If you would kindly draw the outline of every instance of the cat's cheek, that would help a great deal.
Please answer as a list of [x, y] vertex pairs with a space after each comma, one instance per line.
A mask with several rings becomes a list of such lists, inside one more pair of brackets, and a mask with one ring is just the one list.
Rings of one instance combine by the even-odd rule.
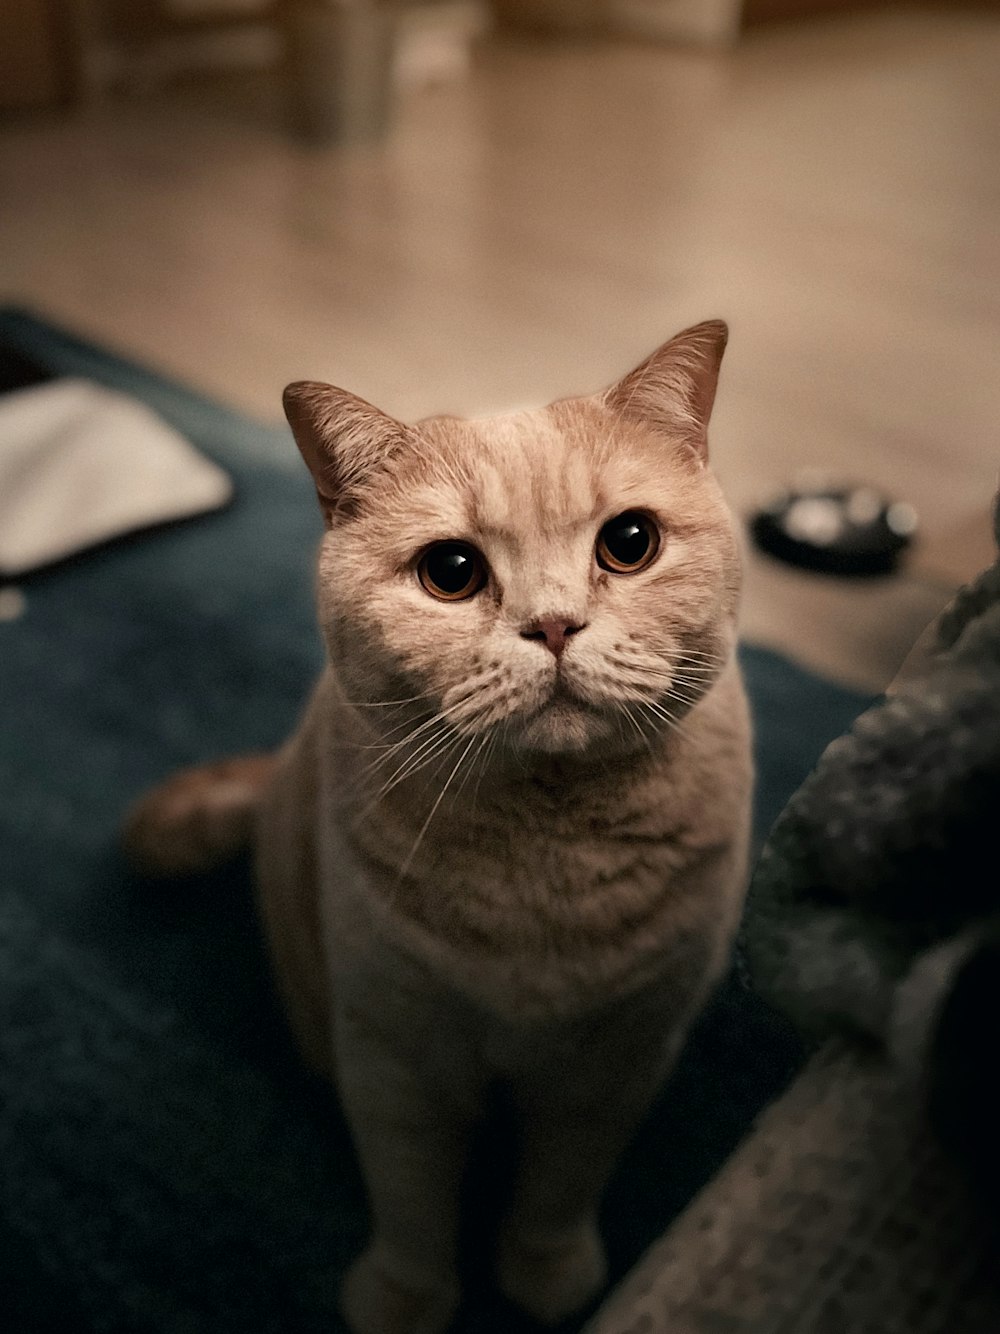
[[398, 595], [372, 599], [369, 611], [378, 655], [384, 667], [397, 669], [430, 695], [446, 700], [450, 691], [460, 687], [465, 693], [468, 683], [486, 675], [496, 656], [489, 645], [493, 618], [477, 603], [437, 603], [425, 593], [410, 588], [396, 591]]

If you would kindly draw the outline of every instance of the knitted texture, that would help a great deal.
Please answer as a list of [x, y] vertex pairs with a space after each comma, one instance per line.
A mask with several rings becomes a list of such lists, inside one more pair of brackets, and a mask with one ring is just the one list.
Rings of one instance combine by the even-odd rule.
[[585, 1334], [994, 1334], [1000, 1327], [1000, 1300], [994, 1286], [995, 1258], [955, 1169], [930, 1136], [911, 1095], [889, 1068], [844, 1042], [833, 1041], [816, 1054], [789, 1090], [765, 1112], [743, 1146], [636, 1268], [588, 1326]]
[[[796, 794], [772, 831], [753, 881], [747, 945], [758, 986], [803, 1027], [821, 1035], [859, 1028], [892, 1048], [897, 1027], [919, 1008], [930, 1026], [958, 968], [1000, 908], [1000, 878], [996, 873], [994, 814], [1000, 807], [1000, 562], [960, 595], [937, 625], [937, 648], [921, 671], [890, 698], [859, 717], [849, 734], [830, 745], [816, 770]], [[951, 942], [964, 942], [951, 951], [948, 967], [923, 967], [922, 961]], [[899, 992], [906, 978], [922, 981]]]

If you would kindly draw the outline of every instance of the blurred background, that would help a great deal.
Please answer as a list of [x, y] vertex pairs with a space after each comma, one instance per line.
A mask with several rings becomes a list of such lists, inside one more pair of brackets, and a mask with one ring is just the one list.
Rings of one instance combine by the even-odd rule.
[[920, 535], [900, 574], [877, 580], [840, 580], [799, 572], [749, 551], [744, 633], [846, 682], [879, 690], [956, 586], [992, 560], [988, 517], [1000, 452], [1000, 3], [852, 4], [831, 0], [327, 0], [0, 0], [0, 294], [262, 419], [277, 418], [283, 384], [298, 377], [332, 380], [406, 419], [438, 411], [480, 415], [605, 386], [683, 325], [721, 315], [732, 329], [713, 431], [714, 462], [733, 505], [744, 516], [806, 467], [874, 486], [917, 507]]

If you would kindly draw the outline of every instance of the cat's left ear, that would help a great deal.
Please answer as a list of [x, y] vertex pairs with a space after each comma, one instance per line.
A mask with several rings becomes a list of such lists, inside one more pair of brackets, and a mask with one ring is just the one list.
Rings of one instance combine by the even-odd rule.
[[300, 451], [313, 477], [321, 507], [328, 525], [339, 514], [349, 514], [367, 479], [413, 440], [413, 430], [355, 395], [325, 383], [301, 381], [291, 384], [284, 390], [283, 401], [285, 413]]
[[728, 327], [722, 320], [710, 320], [689, 328], [672, 338], [603, 395], [604, 403], [615, 412], [644, 422], [687, 444], [704, 465], [708, 453], [707, 430], [716, 393], [720, 366], [728, 337]]

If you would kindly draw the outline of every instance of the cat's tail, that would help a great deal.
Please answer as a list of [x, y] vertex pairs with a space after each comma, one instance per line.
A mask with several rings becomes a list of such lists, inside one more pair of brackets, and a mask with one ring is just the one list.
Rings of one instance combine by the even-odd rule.
[[130, 864], [141, 873], [157, 877], [177, 877], [207, 872], [229, 861], [252, 845], [258, 807], [275, 767], [278, 756], [262, 754], [234, 758], [178, 772], [139, 800], [127, 817], [123, 830], [123, 846]]

